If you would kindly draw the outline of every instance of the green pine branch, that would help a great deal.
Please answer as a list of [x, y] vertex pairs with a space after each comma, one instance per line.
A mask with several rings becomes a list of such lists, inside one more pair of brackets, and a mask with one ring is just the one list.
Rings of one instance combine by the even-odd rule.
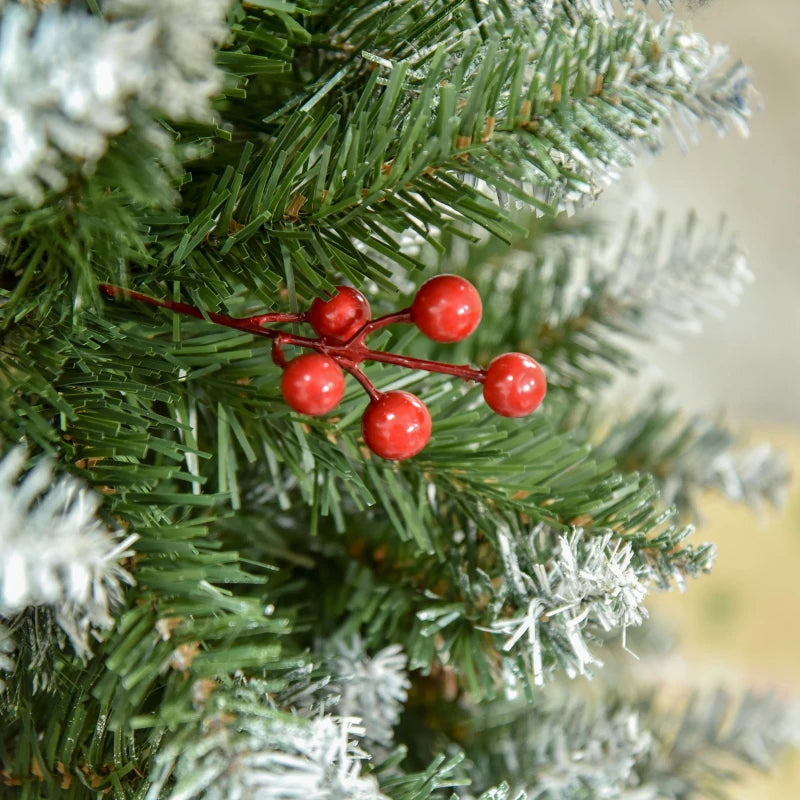
[[[409, 652], [413, 665], [424, 666], [447, 651], [436, 644], [436, 633], [460, 632], [464, 653], [477, 653], [480, 691], [493, 691], [496, 650], [506, 638], [499, 628], [493, 639], [479, 632], [521, 614], [541, 587], [527, 586], [521, 594], [499, 594], [491, 578], [509, 577], [504, 548], [520, 555], [532, 547], [519, 571], [532, 572], [534, 564], [549, 564], [560, 534], [580, 525], [588, 538], [609, 536], [630, 546], [633, 568], [645, 585], [652, 580], [664, 585], [708, 569], [713, 554], [709, 546], [691, 547], [683, 542], [692, 529], [678, 525], [673, 512], [660, 507], [655, 482], [641, 475], [616, 473], [612, 460], [595, 461], [589, 448], [556, 431], [543, 414], [523, 426], [474, 407], [474, 394], [438, 381], [424, 395], [437, 422], [434, 439], [421, 457], [400, 467], [368, 458], [359, 444], [357, 421], [365, 402], [357, 386], [347, 394], [338, 420], [294, 421], [277, 393], [278, 370], [270, 365], [265, 344], [248, 336], [199, 321], [182, 322], [178, 331], [150, 326], [167, 312], [129, 309], [132, 321], [119, 326], [98, 319], [81, 340], [76, 335], [21, 339], [3, 361], [9, 412], [2, 423], [10, 438], [29, 429], [46, 448], [66, 459], [100, 487], [113, 487], [112, 506], [140, 532], [156, 524], [160, 536], [181, 504], [213, 510], [224, 497], [251, 513], [261, 482], [272, 484], [287, 506], [308, 508], [295, 545], [260, 554], [256, 560], [284, 564], [286, 550], [302, 553], [314, 545], [306, 531], [345, 531], [356, 540], [367, 530], [371, 548], [388, 541], [389, 585], [405, 595], [404, 634], [411, 637]], [[168, 591], [171, 579], [140, 566], [134, 575], [157, 594]], [[383, 388], [417, 385], [420, 377], [386, 369], [376, 383]], [[39, 373], [42, 396], [23, 404], [19, 389]], [[545, 523], [548, 533], [535, 538], [536, 523]], [[453, 529], [463, 531], [463, 540], [453, 541]], [[418, 586], [439, 587], [432, 594]]]
[[[379, 56], [376, 69], [364, 69], [370, 58], [352, 52], [332, 76], [299, 107], [281, 112], [281, 91], [271, 90], [277, 113], [263, 134], [250, 134], [259, 121], [242, 119], [244, 101], [229, 97], [226, 109], [238, 126], [230, 133], [194, 128], [184, 133], [183, 162], [202, 143], [217, 149], [212, 159], [191, 164], [191, 174], [180, 180], [188, 222], [173, 212], [166, 198], [143, 201], [143, 191], [115, 195], [129, 220], [120, 228], [128, 233], [133, 277], [145, 266], [149, 278], [179, 278], [219, 301], [242, 283], [261, 300], [273, 304], [279, 283], [308, 296], [330, 288], [335, 276], [344, 275], [357, 285], [370, 278], [388, 290], [393, 286], [383, 261], [388, 258], [411, 270], [421, 265], [397, 245], [403, 232], [411, 229], [430, 239], [449, 227], [476, 224], [505, 240], [519, 232], [482, 186], [551, 212], [591, 195], [634, 157], [636, 141], [655, 146], [676, 112], [683, 121], [709, 119], [721, 128], [745, 121], [749, 113], [747, 73], [720, 71], [717, 54], [702, 38], [675, 27], [632, 14], [607, 26], [588, 19], [537, 26], [532, 19], [511, 21], [498, 6], [485, 41], [414, 18], [407, 42], [418, 50], [405, 58]], [[62, 247], [47, 248], [48, 258], [36, 260], [30, 221], [0, 223], [14, 257], [5, 265], [10, 275], [30, 274], [17, 291], [34, 290], [72, 271], [85, 299], [95, 280], [119, 280], [119, 247], [113, 259], [88, 241], [90, 221], [64, 204], [55, 214], [56, 230], [37, 228], [36, 242], [58, 243], [56, 231], [64, 230]], [[266, 57], [272, 46], [253, 33], [260, 28], [248, 16], [225, 53]], [[88, 184], [99, 197], [123, 168], [112, 158]], [[168, 216], [146, 214], [154, 200]], [[113, 218], [118, 214], [106, 203], [99, 218]], [[154, 160], [143, 152], [133, 162], [144, 165]], [[255, 74], [253, 92], [268, 79]], [[71, 202], [82, 209], [82, 191]], [[429, 40], [434, 33], [442, 39], [436, 47]]]

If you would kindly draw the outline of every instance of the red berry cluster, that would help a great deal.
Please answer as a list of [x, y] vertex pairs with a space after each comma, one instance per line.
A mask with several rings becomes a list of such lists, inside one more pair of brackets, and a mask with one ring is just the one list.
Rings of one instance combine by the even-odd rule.
[[[315, 416], [327, 414], [337, 406], [345, 392], [344, 370], [354, 376], [365, 389], [371, 399], [362, 419], [362, 432], [367, 446], [379, 457], [394, 460], [408, 459], [423, 450], [431, 435], [432, 423], [428, 409], [418, 397], [405, 391], [379, 392], [359, 367], [363, 361], [377, 361], [452, 375], [483, 384], [484, 401], [500, 416], [522, 417], [537, 409], [546, 393], [546, 378], [538, 362], [523, 353], [509, 353], [496, 357], [485, 371], [465, 365], [453, 365], [369, 349], [364, 342], [369, 334], [392, 323], [413, 323], [428, 337], [439, 342], [457, 342], [469, 336], [480, 323], [483, 303], [473, 284], [457, 275], [439, 275], [422, 284], [409, 308], [372, 320], [370, 305], [362, 293], [346, 285], [337, 287], [337, 293], [326, 300], [316, 298], [307, 312], [292, 314], [266, 314], [240, 319], [213, 313], [204, 314], [193, 306], [173, 301], [163, 301], [103, 283], [100, 288], [106, 295], [127, 297], [267, 337], [273, 339], [272, 359], [284, 370], [280, 387], [287, 404], [298, 412]], [[308, 322], [317, 337], [300, 336], [264, 326], [283, 322]], [[314, 350], [286, 362], [282, 348], [286, 343]]]

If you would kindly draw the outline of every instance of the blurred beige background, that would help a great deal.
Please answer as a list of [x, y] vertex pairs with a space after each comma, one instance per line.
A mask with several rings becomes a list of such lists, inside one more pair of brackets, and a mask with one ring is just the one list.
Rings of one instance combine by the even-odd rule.
[[[720, 685], [733, 690], [751, 688], [766, 692], [772, 690], [800, 701], [800, 592], [797, 585], [800, 566], [800, 494], [795, 490], [783, 514], [770, 513], [766, 522], [759, 515], [716, 497], [705, 498], [703, 509], [707, 523], [695, 535], [698, 540], [716, 542], [720, 555], [712, 573], [691, 583], [686, 594], [671, 592], [651, 597], [646, 604], [653, 617], [666, 621], [680, 636], [677, 651], [664, 662], [654, 679], [675, 690], [682, 686], [714, 687]], [[782, 759], [773, 772], [765, 776], [750, 772], [732, 795], [739, 800], [798, 800], [800, 796], [800, 751]], [[794, 475], [800, 474], [800, 431], [788, 431], [784, 427], [758, 426], [762, 432], [785, 449], [791, 460]]]
[[[800, 0], [715, 0], [711, 3], [684, 5], [679, 13], [711, 40], [727, 42], [733, 56], [751, 65], [764, 109], [753, 120], [749, 140], [735, 135], [721, 141], [710, 129], [685, 157], [673, 146], [663, 157], [636, 167], [637, 176], [651, 184], [664, 208], [677, 220], [691, 207], [712, 224], [723, 211], [746, 252], [756, 279], [739, 305], [722, 320], [706, 320], [702, 335], [691, 339], [681, 353], [660, 353], [654, 358], [685, 407], [692, 409], [728, 408], [731, 419], [757, 438], [767, 438], [790, 454], [795, 476], [800, 473], [800, 271], [796, 267], [800, 245]], [[677, 624], [682, 640], [680, 651], [659, 678], [706, 685], [720, 681], [727, 686], [775, 686], [800, 699], [800, 500], [796, 479], [786, 512], [760, 515], [711, 497], [704, 507], [707, 523], [697, 534], [698, 539], [716, 541], [721, 554], [713, 574], [693, 583], [684, 596], [673, 593], [654, 598], [649, 608]], [[748, 800], [800, 798], [800, 755], [785, 759], [774, 776], [751, 779], [739, 787], [735, 797]]]
[[712, 407], [722, 402], [734, 414], [748, 420], [765, 420], [800, 424], [800, 271], [797, 267], [800, 250], [800, 48], [800, 0], [715, 0], [693, 11], [682, 7], [681, 15], [710, 40], [728, 43], [732, 57], [751, 65], [763, 108], [753, 119], [748, 140], [736, 134], [720, 140], [710, 128], [704, 131], [700, 142], [684, 156], [673, 146], [665, 156], [640, 165], [635, 169], [656, 189], [664, 207], [678, 214], [693, 206], [711, 224], [724, 212], [748, 256], [756, 281], [746, 292], [741, 304], [723, 320], [707, 320], [702, 336], [692, 340], [685, 352], [659, 359], [683, 401], [695, 407]]

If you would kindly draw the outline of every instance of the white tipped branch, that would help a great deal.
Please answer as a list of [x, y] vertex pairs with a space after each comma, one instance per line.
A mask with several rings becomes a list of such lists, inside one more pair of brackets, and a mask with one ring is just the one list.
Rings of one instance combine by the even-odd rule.
[[695, 213], [691, 212], [682, 225], [669, 233], [663, 214], [659, 214], [652, 226], [644, 226], [634, 215], [622, 236], [613, 230], [605, 237], [564, 236], [542, 246], [543, 270], [549, 279], [565, 279], [568, 283], [550, 313], [548, 324], [555, 327], [585, 315], [593, 321], [585, 336], [611, 331], [653, 341], [674, 341], [676, 337], [700, 331], [703, 316], [722, 317], [725, 309], [738, 303], [745, 287], [752, 279], [744, 254], [731, 238], [722, 220], [715, 229], [701, 230]]
[[31, 606], [47, 606], [53, 611], [55, 620], [68, 636], [76, 652], [84, 658], [90, 653], [88, 637], [91, 630], [108, 628], [113, 624], [112, 609], [122, 598], [124, 585], [133, 583], [133, 579], [118, 562], [132, 554], [130, 547], [138, 537], [134, 534], [123, 538], [119, 533], [110, 531], [96, 515], [101, 499], [79, 481], [67, 476], [53, 482], [52, 466], [42, 460], [19, 481], [26, 457], [23, 449], [9, 452], [0, 464], [0, 552], [4, 553], [0, 566], [0, 615], [11, 616]]
[[513, 786], [513, 797], [544, 800], [594, 800], [598, 798], [633, 800], [677, 800], [688, 797], [725, 796], [721, 785], [737, 777], [737, 769], [745, 764], [768, 770], [782, 752], [799, 744], [800, 724], [797, 706], [772, 695], [745, 694], [738, 702], [721, 690], [691, 697], [684, 708], [674, 712], [674, 701], [665, 711], [652, 693], [637, 700], [610, 697], [602, 707], [563, 697], [542, 709], [498, 707], [497, 723], [492, 723], [492, 710], [478, 727], [480, 745], [474, 755], [476, 786], [493, 785], [501, 775], [505, 781], [489, 797], [510, 797], [506, 787]]
[[727, 451], [719, 454], [711, 463], [709, 469], [701, 479], [701, 485], [705, 488], [718, 488], [729, 498], [736, 501], [742, 501], [757, 507], [765, 503], [780, 507], [786, 503], [791, 475], [785, 453], [774, 450], [768, 443], [761, 443], [745, 449]]
[[123, 131], [130, 123], [128, 104], [134, 98], [172, 118], [210, 118], [209, 99], [220, 89], [222, 76], [214, 61], [215, 47], [229, 31], [224, 21], [228, 0], [162, 0], [156, 3], [115, 0], [106, 4], [103, 10], [118, 18], [111, 22], [52, 4], [38, 14], [32, 6], [6, 4], [0, 26], [0, 195], [17, 195], [36, 205], [48, 189], [63, 190], [66, 186], [64, 159], [72, 159], [90, 166], [105, 153], [109, 138]]
[[705, 316], [722, 316], [725, 308], [738, 303], [746, 283], [753, 280], [743, 253], [730, 237], [722, 220], [715, 230], [699, 230], [695, 213], [690, 213], [682, 226], [669, 235], [665, 232], [664, 215], [659, 215], [654, 226], [643, 230], [637, 219], [632, 218], [627, 232], [615, 257], [606, 260], [611, 254], [608, 249], [587, 254], [586, 259], [596, 277], [599, 265], [605, 263], [606, 298], [610, 320], [622, 330], [651, 338], [670, 337], [700, 330], [699, 319]]
[[[648, 614], [642, 604], [647, 593], [648, 576], [639, 574], [632, 565], [633, 551], [630, 544], [611, 539], [611, 534], [587, 539], [578, 528], [570, 537], [561, 537], [559, 548], [548, 562], [535, 565], [528, 573], [516, 568], [507, 578], [523, 582], [530, 599], [524, 612], [510, 618], [497, 620], [489, 629], [494, 633], [505, 637], [502, 651], [521, 653], [530, 666], [536, 685], [544, 685], [543, 638], [571, 677], [580, 674], [588, 675], [591, 664], [602, 665], [589, 648], [592, 632], [621, 630], [641, 624]], [[514, 561], [514, 556], [509, 552], [506, 560]]]
[[222, 85], [222, 73], [214, 64], [216, 48], [230, 33], [224, 17], [231, 4], [230, 0], [160, 0], [154, 3], [149, 0], [108, 0], [103, 9], [111, 15], [136, 20], [141, 24], [152, 27], [154, 33], [150, 53], [151, 66], [140, 96], [144, 101], [163, 111], [174, 119], [206, 119], [210, 117], [209, 99], [219, 92]]
[[[366, 756], [357, 743], [365, 731], [355, 719], [328, 715], [310, 719], [281, 714], [271, 709], [255, 691], [244, 689], [229, 697], [215, 696], [217, 714], [205, 717], [198, 730], [188, 724], [158, 753], [153, 782], [146, 800], [261, 800], [386, 800], [373, 776], [362, 774], [362, 764]], [[170, 775], [174, 782], [165, 790]]]
[[360, 719], [365, 731], [364, 738], [386, 747], [391, 746], [394, 736], [393, 730], [399, 719], [411, 685], [406, 670], [407, 658], [400, 645], [389, 645], [371, 657], [365, 650], [360, 637], [355, 636], [348, 643], [339, 637], [331, 643], [329, 663], [333, 673], [333, 681], [330, 690], [338, 692], [339, 699], [334, 708], [338, 715]]
[[144, 83], [147, 71], [150, 31], [123, 25], [107, 27], [100, 19], [83, 14], [63, 12], [54, 4], [37, 16], [33, 8], [15, 4], [6, 4], [0, 24], [0, 106], [3, 112], [0, 127], [0, 195], [19, 195], [33, 202], [40, 202], [45, 188], [63, 189], [67, 182], [60, 165], [64, 156], [89, 162], [95, 161], [105, 152], [108, 138], [127, 128], [126, 102]]
[[[601, 712], [592, 716], [584, 707], [565, 708], [559, 718], [546, 719], [541, 734], [542, 745], [546, 740], [547, 759], [540, 757], [545, 754], [540, 751], [535, 783], [527, 789], [531, 796], [552, 799], [586, 796], [584, 787], [590, 787], [597, 797], [622, 797], [637, 761], [652, 745], [652, 734], [642, 727], [640, 716], [635, 710], [624, 709], [608, 714]], [[657, 796], [649, 791], [637, 796], [643, 800]]]
[[766, 505], [781, 507], [785, 502], [791, 475], [785, 455], [766, 444], [742, 445], [738, 437], [724, 422], [703, 413], [686, 418], [659, 393], [651, 394], [636, 403], [605, 436], [600, 450], [619, 461], [659, 476], [664, 502], [684, 508], [693, 508], [696, 492], [703, 490], [717, 490], [733, 501], [746, 503], [756, 508]]
[[651, 224], [643, 224], [634, 214], [624, 226], [608, 225], [602, 233], [590, 236], [582, 232], [538, 237], [499, 260], [474, 267], [477, 282], [493, 291], [493, 304], [485, 310], [485, 323], [492, 325], [491, 339], [526, 351], [536, 346], [548, 368], [548, 381], [587, 386], [595, 398], [595, 386], [590, 380], [607, 383], [618, 369], [634, 370], [641, 361], [629, 340], [671, 343], [701, 329], [703, 318], [723, 316], [726, 310], [737, 303], [752, 277], [742, 252], [731, 237], [723, 221], [709, 229], [699, 224], [694, 212], [680, 225], [668, 225], [662, 213]]
[[16, 644], [7, 627], [0, 623], [0, 695], [6, 690], [6, 682], [3, 677], [13, 672], [16, 666], [14, 655], [16, 648]]
[[[618, 16], [621, 10], [629, 12], [637, 8], [637, 0], [534, 0], [531, 4], [536, 12], [547, 19], [557, 14], [579, 14], [583, 16], [591, 16], [607, 24], [613, 22]], [[673, 5], [672, 0], [655, 0], [662, 11], [668, 11]], [[651, 5], [650, 0], [638, 0], [643, 7]]]

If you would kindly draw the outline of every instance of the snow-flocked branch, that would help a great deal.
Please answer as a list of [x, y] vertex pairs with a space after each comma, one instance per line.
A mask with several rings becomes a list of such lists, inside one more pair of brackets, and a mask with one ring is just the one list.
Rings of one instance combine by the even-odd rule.
[[[673, 20], [670, 14], [656, 21], [643, 12], [624, 13], [604, 24], [590, 14], [541, 20], [523, 4], [472, 3], [460, 25], [447, 28], [435, 41], [405, 42], [402, 56], [359, 48], [361, 68], [368, 62], [379, 67], [378, 87], [369, 84], [359, 100], [357, 115], [347, 124], [375, 128], [375, 139], [356, 141], [344, 126], [330, 134], [331, 154], [324, 159], [326, 198], [317, 209], [310, 203], [303, 222], [334, 225], [330, 208], [339, 209], [349, 223], [384, 197], [402, 196], [404, 215], [397, 214], [385, 232], [441, 227], [448, 218], [495, 232], [498, 219], [494, 198], [504, 207], [509, 199], [545, 214], [572, 209], [597, 196], [647, 149], [659, 149], [670, 129], [680, 141], [696, 138], [700, 124], [708, 121], [721, 133], [736, 127], [745, 131], [755, 100], [750, 75], [742, 64], [728, 65], [726, 51]], [[302, 157], [281, 163], [281, 176], [291, 194], [306, 196], [312, 159], [301, 149]], [[253, 217], [269, 201], [248, 185], [238, 212]], [[324, 106], [325, 96], [347, 74], [345, 68], [335, 73], [314, 98], [316, 111]], [[333, 39], [342, 47], [355, 47], [349, 26]], [[284, 206], [270, 210], [272, 223], [283, 224]], [[386, 252], [372, 237], [367, 238], [352, 233], [373, 250]], [[383, 4], [377, 4], [364, 13], [376, 24]], [[300, 124], [305, 113], [296, 111], [291, 124]], [[362, 164], [357, 172], [347, 165]], [[396, 246], [389, 251], [399, 260]]]
[[207, 119], [210, 113], [209, 101], [222, 87], [222, 72], [214, 66], [215, 49], [230, 33], [225, 21], [225, 14], [232, 0], [161, 0], [157, 4], [146, 0], [107, 0], [103, 9], [113, 18], [132, 19], [153, 30], [150, 53], [151, 67], [141, 95], [144, 101], [163, 111], [172, 119]]
[[606, 383], [618, 369], [635, 369], [640, 360], [629, 340], [673, 343], [687, 334], [699, 332], [704, 316], [722, 316], [727, 308], [738, 303], [745, 286], [752, 278], [743, 253], [731, 237], [723, 221], [709, 230], [700, 224], [692, 212], [680, 226], [668, 225], [663, 214], [647, 225], [633, 214], [624, 227], [608, 224], [595, 236], [580, 232], [537, 236], [496, 259], [490, 251], [484, 261], [475, 260], [468, 271], [482, 291], [492, 291], [493, 300], [484, 313], [490, 341], [481, 343], [484, 349], [494, 344], [535, 352], [547, 367], [550, 383], [588, 388], [595, 395], [592, 380]]
[[[607, 24], [616, 19], [621, 11], [633, 11], [637, 6], [637, 0], [534, 0], [531, 4], [536, 13], [545, 18], [551, 18], [557, 14], [590, 16]], [[668, 11], [673, 5], [672, 0], [654, 0], [662, 11]], [[652, 5], [650, 0], [639, 0], [640, 4], [644, 6]]]
[[4, 5], [0, 29], [0, 195], [18, 195], [33, 203], [41, 202], [45, 188], [63, 190], [66, 184], [63, 157], [93, 163], [106, 151], [108, 140], [129, 126], [128, 102], [134, 98], [173, 119], [210, 117], [209, 99], [221, 87], [221, 74], [214, 62], [215, 46], [228, 31], [223, 19], [229, 0], [162, 0], [158, 3], [112, 0], [103, 9], [118, 18], [111, 22], [51, 3], [39, 14], [32, 6], [9, 3]]
[[276, 705], [305, 717], [329, 715], [358, 720], [363, 732], [359, 739], [371, 748], [372, 756], [393, 744], [395, 727], [403, 710], [411, 684], [407, 672], [407, 657], [401, 646], [396, 644], [385, 647], [373, 655], [369, 654], [360, 635], [336, 634], [322, 644], [320, 664], [309, 663], [298, 669], [286, 689], [274, 695]]
[[16, 650], [16, 644], [6, 626], [0, 623], [0, 695], [4, 692], [6, 685], [3, 675], [12, 673], [15, 668], [15, 663], [14, 654]]
[[22, 195], [35, 203], [42, 199], [42, 186], [62, 189], [67, 181], [60, 168], [62, 155], [93, 162], [106, 150], [108, 137], [120, 132], [127, 126], [126, 101], [143, 84], [149, 35], [145, 29], [132, 29], [128, 25], [108, 27], [99, 19], [85, 15], [60, 11], [57, 5], [50, 6], [38, 17], [31, 7], [8, 3], [4, 9], [0, 30], [0, 103], [3, 109], [2, 134], [0, 138], [0, 195]]
[[638, 767], [639, 779], [642, 785], [652, 787], [653, 797], [680, 800], [694, 793], [698, 796], [709, 796], [722, 782], [736, 777], [742, 764], [765, 770], [771, 768], [779, 755], [788, 748], [796, 748], [800, 743], [800, 706], [797, 701], [773, 694], [747, 692], [738, 700], [722, 689], [710, 692], [696, 693], [688, 699], [682, 712], [665, 713], [645, 705], [644, 710], [650, 717], [648, 724], [654, 736], [654, 745]]
[[660, 214], [653, 225], [644, 227], [636, 216], [631, 217], [625, 232], [595, 237], [565, 236], [544, 242], [538, 258], [541, 272], [540, 281], [559, 287], [547, 321], [549, 327], [556, 329], [581, 318], [591, 320], [584, 336], [590, 338], [604, 331], [624, 334], [651, 341], [673, 341], [679, 336], [700, 331], [703, 316], [722, 316], [725, 308], [738, 303], [746, 283], [752, 280], [743, 252], [732, 240], [723, 222], [711, 230], [700, 230], [695, 214], [690, 212], [684, 224], [672, 232], [667, 231], [664, 214]]
[[608, 632], [620, 628], [624, 634], [626, 627], [640, 625], [647, 615], [643, 602], [648, 590], [648, 576], [639, 574], [632, 566], [633, 552], [630, 544], [614, 540], [610, 534], [587, 539], [578, 528], [569, 537], [561, 536], [558, 550], [550, 561], [536, 565], [527, 572], [520, 569], [510, 548], [505, 548], [507, 581], [517, 582], [530, 599], [525, 610], [513, 617], [497, 620], [489, 630], [506, 638], [501, 648], [505, 652], [521, 652], [533, 673], [534, 682], [541, 686], [545, 681], [545, 667], [543, 659], [543, 638], [561, 662], [570, 677], [589, 674], [591, 664], [602, 664], [589, 649], [587, 637], [591, 638], [592, 630]]
[[[386, 800], [373, 776], [362, 774], [362, 763], [367, 756], [358, 744], [365, 731], [354, 718], [326, 715], [309, 719], [276, 712], [255, 685], [232, 690], [219, 689], [210, 697], [214, 709], [205, 714], [197, 729], [188, 724], [162, 748], [157, 757], [153, 783], [147, 796], [148, 800], [249, 800], [309, 800], [314, 797], [323, 800]], [[175, 783], [164, 789], [171, 775]]]
[[786, 502], [790, 477], [789, 467], [784, 453], [773, 449], [768, 443], [761, 443], [745, 449], [720, 453], [711, 463], [709, 471], [705, 474], [702, 486], [718, 488], [729, 498], [738, 501], [743, 501], [756, 506], [766, 502], [776, 506], [783, 506]]
[[694, 508], [694, 495], [701, 490], [717, 490], [731, 500], [757, 507], [768, 505], [779, 507], [785, 503], [791, 474], [785, 455], [765, 443], [742, 445], [734, 432], [720, 420], [705, 414], [685, 417], [659, 393], [651, 393], [641, 402], [636, 402], [623, 420], [614, 425], [605, 435], [599, 450], [631, 468], [639, 469], [656, 475], [660, 481], [664, 502], [685, 509]]
[[[735, 776], [737, 767], [748, 765], [768, 769], [784, 749], [797, 745], [800, 728], [797, 706], [773, 695], [746, 694], [738, 701], [719, 690], [691, 697], [679, 712], [664, 711], [653, 693], [638, 700], [617, 699], [602, 706], [566, 698], [543, 709], [500, 710], [501, 723], [478, 723], [473, 758], [475, 785], [479, 789], [503, 777], [504, 783], [489, 791], [488, 797], [534, 800], [593, 800], [597, 798], [618, 798], [626, 800], [651, 800], [723, 795], [721, 785]], [[474, 797], [470, 793], [461, 793], [462, 800]]]
[[407, 699], [410, 682], [406, 672], [407, 658], [400, 645], [389, 645], [372, 656], [366, 652], [361, 637], [355, 636], [348, 641], [340, 637], [331, 641], [329, 664], [333, 674], [333, 681], [330, 688], [338, 694], [338, 701], [334, 707], [335, 713], [343, 717], [360, 719], [364, 730], [363, 739], [387, 747], [393, 743], [394, 730]]
[[130, 548], [138, 537], [134, 534], [124, 537], [108, 529], [96, 515], [101, 499], [77, 479], [67, 476], [53, 481], [52, 465], [42, 460], [19, 481], [26, 459], [25, 451], [19, 448], [10, 452], [0, 463], [0, 599], [0, 615], [10, 617], [31, 606], [48, 606], [78, 654], [85, 658], [90, 652], [88, 637], [91, 630], [108, 628], [113, 624], [112, 609], [122, 598], [123, 586], [134, 581], [120, 564], [120, 560], [133, 554]]
[[631, 218], [628, 229], [618, 242], [609, 242], [601, 237], [584, 240], [574, 253], [574, 278], [583, 274], [588, 285], [602, 290], [596, 294], [604, 304], [611, 325], [621, 331], [649, 338], [672, 338], [687, 332], [696, 333], [700, 328], [699, 319], [705, 316], [721, 316], [725, 308], [738, 303], [746, 283], [752, 280], [744, 254], [731, 238], [722, 219], [715, 229], [701, 230], [694, 212], [690, 213], [684, 224], [670, 234], [666, 230], [664, 214], [659, 215], [651, 227], [643, 228], [635, 216]]

